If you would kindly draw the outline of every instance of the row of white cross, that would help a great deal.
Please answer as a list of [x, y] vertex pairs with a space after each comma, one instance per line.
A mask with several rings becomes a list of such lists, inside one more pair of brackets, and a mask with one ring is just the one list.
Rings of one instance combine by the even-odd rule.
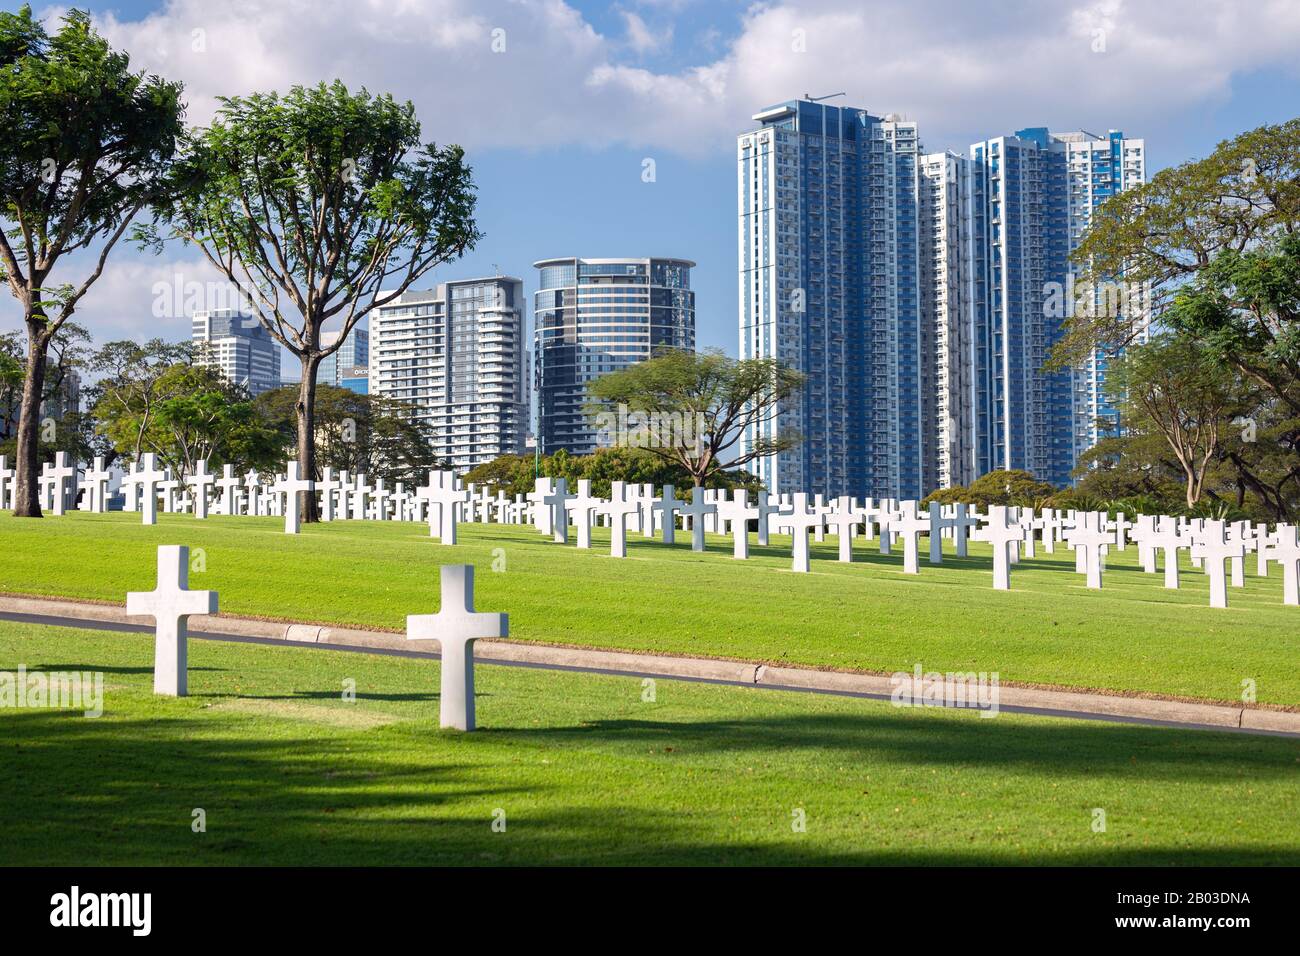
[[733, 557], [748, 558], [749, 521], [757, 522], [759, 546], [768, 544], [769, 528], [792, 534], [792, 571], [810, 571], [809, 532], [819, 542], [828, 529], [837, 534], [839, 562], [852, 562], [855, 537], [869, 541], [878, 533], [880, 554], [890, 554], [894, 537], [903, 539], [903, 573], [919, 574], [920, 535], [929, 536], [929, 564], [943, 563], [943, 538], [953, 539], [956, 556], [966, 557], [968, 537], [992, 545], [994, 589], [1009, 590], [1011, 568], [1023, 555], [1034, 558], [1039, 541], [1050, 554], [1058, 541], [1075, 550], [1077, 572], [1086, 575], [1087, 588], [1100, 589], [1108, 551], [1125, 549], [1129, 539], [1137, 543], [1144, 570], [1154, 574], [1161, 556], [1165, 565], [1165, 587], [1178, 589], [1178, 550], [1189, 549], [1194, 566], [1203, 566], [1210, 579], [1210, 605], [1227, 607], [1225, 561], [1231, 563], [1231, 584], [1244, 587], [1244, 557], [1253, 551], [1257, 556], [1257, 574], [1266, 577], [1270, 560], [1283, 565], [1283, 603], [1300, 606], [1300, 528], [1280, 523], [1271, 532], [1265, 524], [1140, 515], [1131, 523], [1122, 512], [1112, 519], [1107, 513], [991, 506], [983, 515], [963, 504], [948, 506], [933, 503], [922, 513], [915, 501], [836, 499], [833, 505], [799, 492], [773, 501], [765, 491], [758, 492], [752, 505], [746, 491], [722, 492], [696, 488], [689, 502], [678, 500], [670, 484], [658, 498], [650, 486], [627, 486], [614, 481], [609, 501], [591, 497], [590, 482], [580, 480], [577, 495], [569, 495], [565, 479], [538, 479], [533, 495], [535, 524], [540, 532], [566, 543], [569, 521], [577, 527], [578, 547], [590, 547], [590, 515], [604, 515], [611, 520], [611, 555], [626, 556], [626, 518], [639, 520], [648, 537], [660, 528], [663, 542], [673, 544], [677, 514], [690, 524], [693, 550], [704, 551], [705, 530], [733, 534]]
[[[749, 558], [749, 523], [756, 523], [758, 546], [768, 546], [771, 531], [791, 534], [792, 571], [811, 571], [810, 535], [819, 543], [829, 531], [838, 537], [838, 561], [852, 562], [855, 539], [877, 540], [880, 554], [890, 554], [896, 538], [903, 542], [903, 573], [920, 573], [920, 535], [929, 536], [929, 564], [943, 562], [943, 538], [952, 539], [957, 557], [965, 557], [970, 538], [992, 545], [994, 589], [1010, 590], [1011, 567], [1023, 557], [1034, 558], [1039, 544], [1050, 554], [1059, 542], [1075, 550], [1077, 572], [1085, 575], [1088, 588], [1101, 589], [1107, 554], [1136, 541], [1143, 569], [1154, 574], [1163, 560], [1165, 587], [1178, 588], [1178, 554], [1185, 549], [1210, 578], [1210, 606], [1227, 607], [1228, 561], [1232, 586], [1244, 586], [1244, 556], [1255, 553], [1258, 575], [1266, 575], [1270, 560], [1283, 566], [1283, 603], [1300, 605], [1300, 530], [1293, 526], [1140, 515], [1131, 521], [1121, 514], [991, 506], [985, 515], [963, 504], [919, 509], [917, 502], [839, 497], [830, 502], [803, 493], [774, 498], [767, 493], [697, 489], [684, 501], [670, 483], [656, 496], [654, 485], [613, 482], [609, 499], [593, 495], [590, 480], [580, 480], [574, 495], [564, 478], [538, 478], [531, 494], [510, 496], [463, 484], [449, 471], [430, 471], [427, 484], [410, 492], [399, 481], [389, 490], [381, 478], [371, 485], [364, 474], [333, 473], [327, 467], [318, 481], [301, 478], [295, 460], [269, 483], [253, 470], [240, 477], [227, 465], [217, 478], [201, 459], [183, 483], [175, 480], [149, 453], [128, 468], [122, 483], [127, 510], [140, 510], [144, 524], [155, 523], [160, 500], [164, 511], [224, 515], [283, 515], [288, 534], [300, 531], [300, 495], [317, 494], [321, 519], [428, 521], [431, 536], [455, 545], [457, 525], [463, 521], [530, 525], [559, 543], [568, 543], [571, 528], [578, 548], [591, 548], [591, 528], [599, 521], [610, 528], [610, 555], [626, 558], [629, 529], [673, 545], [679, 524], [690, 531], [693, 551], [705, 551], [705, 532], [732, 533], [734, 558]], [[51, 512], [58, 514], [78, 498], [78, 471], [63, 453], [42, 474], [42, 489]], [[102, 512], [107, 506], [110, 474], [99, 457], [81, 480], [80, 509]], [[12, 475], [0, 456], [0, 508], [5, 507]]]
[[[501, 639], [508, 637], [507, 614], [475, 612], [473, 565], [446, 565], [441, 567], [441, 601], [438, 614], [408, 615], [406, 636], [409, 641], [438, 641], [441, 659], [440, 726], [466, 731], [475, 729], [473, 644], [480, 638]], [[166, 696], [187, 696], [187, 627], [190, 616], [215, 614], [218, 610], [218, 592], [209, 590], [193, 591], [188, 588], [189, 550], [187, 546], [169, 545], [157, 548], [157, 581], [154, 591], [127, 593], [126, 607], [128, 615], [154, 618], [155, 626], [154, 693]]]

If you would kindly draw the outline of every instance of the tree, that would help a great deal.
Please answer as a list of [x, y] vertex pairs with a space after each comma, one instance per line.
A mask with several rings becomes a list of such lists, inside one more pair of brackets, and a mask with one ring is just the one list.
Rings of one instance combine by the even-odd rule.
[[[150, 230], [146, 237], [156, 243], [166, 236], [195, 244], [213, 266], [245, 295], [247, 307], [275, 339], [299, 359], [302, 374], [295, 405], [298, 462], [304, 475], [317, 475], [316, 446], [317, 369], [322, 359], [336, 351], [358, 322], [376, 308], [388, 304], [431, 269], [459, 257], [480, 239], [473, 219], [474, 187], [461, 147], [422, 144], [413, 105], [363, 91], [354, 94], [338, 81], [309, 88], [295, 86], [284, 97], [275, 92], [225, 98], [212, 125], [188, 138], [177, 172], [175, 198], [158, 216], [165, 231]], [[341, 333], [332, 345], [321, 346], [321, 329], [330, 320], [341, 320]], [[318, 520], [317, 503], [309, 496], [304, 521]]]
[[1111, 364], [1106, 388], [1121, 407], [1121, 419], [1127, 428], [1141, 433], [1154, 431], [1161, 435], [1181, 468], [1187, 507], [1194, 507], [1202, 496], [1207, 470], [1220, 448], [1220, 439], [1232, 418], [1240, 412], [1242, 399], [1238, 381], [1191, 340], [1164, 334], [1130, 350]]
[[1071, 256], [1086, 287], [1099, 288], [1120, 275], [1128, 285], [1151, 289], [1151, 314], [1085, 311], [1066, 320], [1064, 337], [1053, 351], [1053, 365], [1066, 366], [1087, 356], [1095, 347], [1114, 350], [1137, 340], [1149, 321], [1159, 324], [1185, 284], [1208, 271], [1222, 253], [1243, 253], [1275, 238], [1300, 232], [1300, 118], [1279, 125], [1261, 127], [1220, 144], [1209, 157], [1161, 171], [1147, 183], [1111, 196], [1095, 212], [1087, 234]]
[[97, 432], [110, 441], [115, 452], [135, 456], [150, 451], [182, 481], [193, 472], [198, 459], [206, 460], [213, 471], [228, 463], [239, 469], [272, 467], [281, 461], [288, 434], [263, 418], [245, 391], [227, 381], [218, 370], [181, 363], [166, 367], [147, 382], [126, 381], [105, 388], [93, 409]]
[[[410, 418], [410, 407], [400, 401], [357, 393], [330, 385], [320, 385], [317, 390], [315, 416], [317, 461], [320, 466], [332, 468], [336, 474], [344, 470], [383, 479], [391, 485], [399, 480], [412, 488], [424, 483], [428, 470], [441, 467], [427, 427]], [[255, 403], [263, 417], [289, 435], [294, 433], [298, 389], [287, 387], [260, 394]]]
[[927, 507], [932, 501], [942, 504], [965, 503], [985, 507], [992, 505], [1038, 506], [1058, 491], [1050, 483], [1039, 480], [1027, 471], [1016, 469], [1007, 470], [999, 469], [985, 474], [966, 486], [958, 486], [933, 492], [923, 500], [922, 507]]
[[[66, 322], [51, 336], [46, 355], [46, 370], [37, 408], [42, 417], [48, 404], [59, 400], [72, 376], [88, 365], [90, 334], [83, 326], [73, 322]], [[27, 372], [25, 335], [19, 331], [0, 334], [0, 435], [12, 436], [16, 433]], [[66, 417], [75, 410], [66, 408], [62, 410]]]
[[[649, 359], [604, 376], [589, 384], [589, 412], [600, 431], [615, 433], [614, 442], [640, 448], [682, 469], [697, 484], [702, 484], [718, 473], [794, 447], [802, 439], [790, 431], [766, 434], [763, 428], [773, 422], [778, 405], [802, 389], [806, 377], [773, 359], [731, 359], [717, 349], [699, 353], [669, 349]], [[755, 437], [748, 451], [734, 455], [724, 464], [723, 457], [747, 431]]]
[[[20, 305], [27, 334], [27, 351], [17, 430], [15, 516], [40, 517], [38, 489], [39, 408], [44, 389], [51, 341], [74, 313], [79, 302], [102, 273], [108, 257], [137, 214], [159, 198], [182, 126], [181, 87], [155, 76], [130, 72], [128, 55], [114, 51], [92, 28], [88, 14], [74, 9], [52, 37], [33, 15], [28, 5], [15, 14], [0, 12], [0, 276]], [[65, 255], [92, 248], [89, 270], [77, 281], [54, 285], [51, 277]]]
[[[564, 477], [573, 491], [580, 479], [591, 479], [593, 495], [608, 496], [614, 480], [632, 484], [652, 484], [658, 487], [671, 483], [680, 490], [693, 482], [693, 477], [680, 466], [641, 448], [601, 448], [591, 455], [573, 456], [562, 450], [540, 460], [540, 474], [555, 478]], [[464, 481], [501, 491], [510, 496], [526, 494], [534, 490], [537, 463], [531, 455], [507, 455], [477, 466], [465, 475]], [[743, 470], [715, 473], [710, 481], [715, 488], [760, 490], [762, 486], [755, 476]]]
[[[167, 396], [158, 387], [159, 379], [177, 365], [192, 365], [193, 352], [190, 343], [170, 343], [156, 338], [140, 344], [129, 339], [106, 343], [90, 357], [86, 365], [99, 378], [87, 391], [87, 405], [100, 418], [111, 419], [119, 417], [137, 419], [137, 426], [130, 430], [131, 441], [120, 445], [111, 441], [105, 451], [109, 464], [121, 453], [135, 462], [144, 450], [145, 437], [153, 423], [157, 403]], [[103, 430], [97, 430], [97, 434], [104, 436]]]

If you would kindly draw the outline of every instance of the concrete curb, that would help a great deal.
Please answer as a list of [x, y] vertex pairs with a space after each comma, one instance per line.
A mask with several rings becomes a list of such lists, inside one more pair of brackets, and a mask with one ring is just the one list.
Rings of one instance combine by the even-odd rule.
[[[783, 667], [730, 661], [483, 640], [476, 644], [475, 656], [478, 660], [545, 667], [590, 670], [862, 696], [890, 698], [895, 688], [888, 676]], [[1068, 716], [1136, 719], [1202, 727], [1215, 727], [1300, 735], [1300, 713], [1162, 699], [1004, 686], [998, 688], [1000, 709], [1048, 711]], [[220, 615], [191, 617], [190, 628], [196, 633], [310, 644], [434, 653], [436, 641], [409, 641], [402, 635], [389, 632], [310, 624], [274, 622]], [[121, 624], [150, 625], [151, 618], [127, 616], [124, 607], [48, 598], [0, 596], [0, 612]]]

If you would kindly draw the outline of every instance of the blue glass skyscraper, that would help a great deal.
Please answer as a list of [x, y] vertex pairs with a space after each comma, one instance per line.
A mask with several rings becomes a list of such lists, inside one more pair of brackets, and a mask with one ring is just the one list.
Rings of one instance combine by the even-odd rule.
[[742, 436], [742, 448], [783, 433], [797, 433], [803, 440], [789, 451], [755, 461], [754, 468], [771, 492], [813, 491], [834, 495], [919, 497], [924, 494], [921, 323], [918, 272], [918, 142], [916, 125], [893, 116], [879, 117], [860, 109], [796, 99], [764, 110], [753, 116], [759, 127], [738, 137], [740, 353], [743, 358], [776, 358], [807, 375], [808, 387]]

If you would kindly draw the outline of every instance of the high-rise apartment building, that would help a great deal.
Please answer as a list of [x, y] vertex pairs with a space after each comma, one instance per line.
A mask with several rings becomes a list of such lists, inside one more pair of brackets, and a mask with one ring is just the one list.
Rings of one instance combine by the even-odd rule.
[[255, 316], [229, 309], [194, 312], [192, 319], [192, 336], [196, 364], [217, 369], [227, 380], [246, 387], [253, 396], [281, 386], [280, 370], [281, 347]]
[[412, 419], [428, 427], [438, 457], [460, 472], [507, 454], [522, 454], [527, 426], [527, 394], [525, 380], [525, 310], [522, 280], [510, 276], [442, 282], [434, 291], [408, 292], [371, 314], [369, 393], [409, 403]]
[[972, 145], [968, 155], [923, 152], [915, 123], [805, 100], [778, 104], [753, 116], [759, 127], [738, 137], [740, 355], [777, 358], [808, 376], [808, 387], [743, 437], [746, 445], [786, 430], [804, 436], [800, 446], [751, 465], [770, 490], [914, 498], [1001, 468], [1023, 469], [1056, 484], [1067, 484], [1079, 454], [1096, 441], [1097, 415], [1113, 415], [1104, 399], [1105, 358], [1097, 355], [1081, 369], [1046, 372], [1043, 367], [1062, 333], [1061, 303], [1074, 287], [1069, 259], [1101, 201], [1144, 178], [1143, 143], [1113, 131], [1104, 137], [1030, 128]]
[[975, 204], [978, 184], [972, 164], [964, 157], [951, 152], [927, 154], [920, 158], [921, 197], [919, 207], [922, 334], [923, 456], [923, 488], [932, 489], [968, 483], [980, 474], [980, 464], [988, 460], [987, 452], [978, 454], [980, 437], [988, 434], [987, 420], [979, 415], [989, 384], [977, 371], [988, 367], [988, 338], [975, 322], [975, 284], [972, 279], [978, 265], [971, 233], [979, 221]]
[[603, 441], [589, 414], [587, 385], [596, 378], [647, 359], [663, 349], [695, 350], [695, 299], [690, 287], [691, 260], [658, 257], [593, 259], [566, 257], [538, 261], [539, 287], [534, 299], [534, 340], [533, 359], [538, 409], [537, 437], [544, 455], [563, 449], [575, 454], [591, 454]]
[[[970, 146], [969, 250], [961, 257], [973, 267], [965, 278], [972, 314], [974, 388], [968, 392], [975, 404], [971, 417], [976, 424], [971, 466], [966, 480], [997, 468], [1023, 469], [1057, 485], [1068, 484], [1080, 454], [1097, 441], [1097, 417], [1116, 417], [1104, 393], [1106, 356], [1097, 352], [1080, 367], [1049, 372], [1043, 369], [1072, 309], [1080, 307], [1070, 256], [1091, 223], [1092, 211], [1111, 195], [1144, 180], [1143, 143], [1112, 130], [1105, 138], [1084, 132], [1054, 133], [1043, 127], [1032, 127]], [[1114, 297], [1100, 291], [1081, 307], [1115, 308]], [[1144, 307], [1140, 298], [1118, 303], [1120, 308]]]
[[[1069, 241], [1071, 253], [1080, 244], [1097, 207], [1115, 193], [1143, 184], [1146, 180], [1145, 143], [1143, 139], [1126, 138], [1121, 131], [1111, 129], [1104, 137], [1083, 131], [1052, 135], [1066, 146], [1070, 226]], [[1076, 457], [1103, 437], [1098, 423], [1103, 420], [1118, 423], [1119, 415], [1106, 394], [1107, 353], [1096, 349], [1075, 373], [1074, 404], [1075, 425], [1074, 440]], [[1140, 316], [1150, 316], [1150, 297], [1148, 288], [1129, 288], [1119, 276], [1107, 289], [1090, 290], [1094, 308], [1126, 310]]]
[[753, 115], [758, 127], [738, 137], [740, 353], [743, 358], [776, 358], [807, 375], [807, 387], [742, 437], [743, 448], [785, 432], [800, 434], [802, 442], [789, 451], [757, 461], [755, 470], [770, 490], [875, 496], [924, 494], [922, 362], [918, 225], [920, 148], [916, 124], [854, 108], [792, 100]]
[[1002, 468], [1022, 469], [1055, 484], [1068, 484], [1074, 461], [1072, 376], [1070, 370], [1048, 373], [1043, 368], [1061, 333], [1061, 316], [1053, 316], [1049, 307], [1053, 291], [1065, 288], [1068, 273], [1069, 231], [1065, 152], [1045, 129], [1030, 129], [972, 144], [969, 157], [974, 165], [976, 207], [971, 231], [976, 267], [973, 275], [976, 333], [986, 337], [987, 348], [975, 370], [986, 385], [977, 415], [987, 422], [985, 434], [977, 441], [976, 473]]

